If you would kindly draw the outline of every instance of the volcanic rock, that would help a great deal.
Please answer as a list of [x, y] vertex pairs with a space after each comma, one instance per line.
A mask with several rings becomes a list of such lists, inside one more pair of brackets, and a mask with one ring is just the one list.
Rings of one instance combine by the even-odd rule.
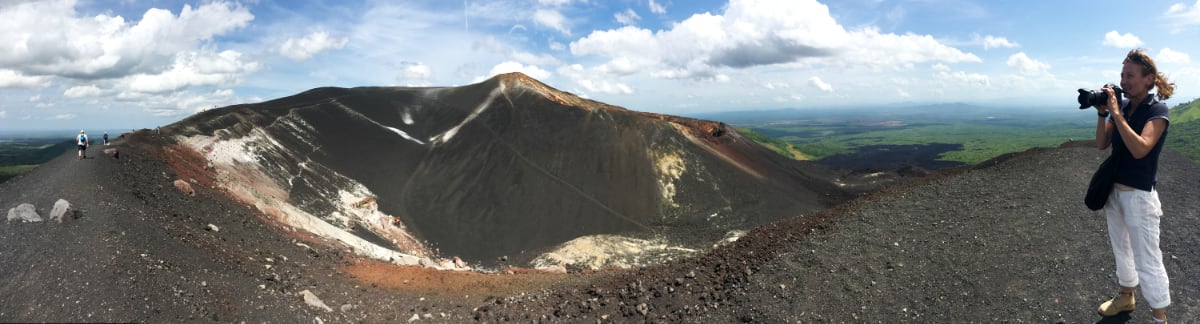
[[34, 205], [27, 203], [22, 203], [8, 211], [7, 221], [12, 222], [18, 220], [24, 222], [42, 222], [43, 218], [36, 212]]
[[58, 199], [55, 203], [51, 211], [50, 216], [50, 220], [61, 224], [66, 217], [78, 218], [77, 211], [71, 208], [71, 204], [67, 201], [63, 199]]
[[327, 312], [332, 312], [333, 310], [328, 306], [319, 298], [307, 289], [300, 292], [299, 295], [301, 295], [305, 303], [310, 306], [324, 310]]
[[174, 186], [179, 192], [189, 196], [195, 196], [195, 191], [192, 187], [190, 183], [187, 182], [180, 179], [178, 179], [173, 182]]

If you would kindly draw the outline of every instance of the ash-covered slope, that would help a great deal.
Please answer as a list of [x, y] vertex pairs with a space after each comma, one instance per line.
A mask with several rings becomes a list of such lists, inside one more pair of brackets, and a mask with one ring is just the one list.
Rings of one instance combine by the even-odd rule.
[[180, 142], [165, 158], [201, 183], [219, 185], [245, 203], [252, 204], [286, 224], [342, 241], [364, 254], [405, 263], [424, 262], [413, 257], [459, 256], [472, 263], [504, 259], [524, 265], [540, 255], [538, 265], [601, 266], [642, 261], [708, 247], [722, 238], [763, 223], [824, 208], [847, 197], [822, 167], [783, 158], [744, 138], [721, 123], [631, 111], [563, 93], [516, 72], [468, 86], [441, 88], [321, 88], [273, 101], [209, 110], [163, 129], [163, 134]]
[[[621, 322], [912, 323], [1149, 323], [1150, 312], [1139, 292], [1136, 311], [1102, 319], [1094, 309], [1116, 292], [1117, 285], [1104, 215], [1088, 210], [1081, 201], [1091, 173], [1110, 152], [1096, 150], [1089, 141], [1005, 156], [972, 168], [945, 172], [859, 198], [833, 208], [760, 226], [738, 241], [692, 258], [629, 271], [614, 278], [535, 293], [509, 296], [492, 303], [478, 305], [484, 321], [521, 321], [549, 318], [553, 321], [590, 322], [599, 317]], [[1165, 150], [1160, 159], [1158, 191], [1162, 202], [1161, 247], [1171, 286], [1170, 322], [1193, 323], [1200, 314], [1200, 229], [1200, 166], [1174, 151]]]

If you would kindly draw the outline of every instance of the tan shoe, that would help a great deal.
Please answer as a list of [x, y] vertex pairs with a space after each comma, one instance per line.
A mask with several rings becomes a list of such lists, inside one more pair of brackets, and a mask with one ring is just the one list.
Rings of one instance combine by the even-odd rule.
[[1119, 295], [1101, 304], [1097, 310], [1099, 314], [1105, 317], [1109, 317], [1117, 315], [1123, 312], [1133, 311], [1135, 307], [1135, 297], [1131, 294], [1119, 294]]

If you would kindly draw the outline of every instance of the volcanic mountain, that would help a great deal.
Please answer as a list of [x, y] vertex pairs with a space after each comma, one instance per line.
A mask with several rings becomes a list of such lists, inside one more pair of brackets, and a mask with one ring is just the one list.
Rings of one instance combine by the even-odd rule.
[[451, 266], [446, 258], [458, 257], [472, 264], [491, 265], [496, 259], [508, 264], [591, 268], [635, 264], [692, 253], [766, 222], [825, 208], [848, 197], [823, 167], [781, 157], [745, 138], [722, 123], [632, 111], [563, 93], [518, 72], [466, 86], [435, 88], [319, 88], [281, 99], [206, 111], [161, 129], [162, 135], [177, 142], [165, 156], [188, 180], [225, 189], [232, 196], [267, 213], [283, 224], [342, 242], [363, 254], [397, 263]]

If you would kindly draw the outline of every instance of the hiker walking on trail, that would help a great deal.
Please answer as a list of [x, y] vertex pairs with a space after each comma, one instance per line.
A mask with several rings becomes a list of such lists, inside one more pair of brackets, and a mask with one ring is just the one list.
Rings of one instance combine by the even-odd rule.
[[107, 133], [108, 132], [104, 132], [103, 137], [102, 135], [103, 145], [107, 146], [108, 144], [109, 146], [109, 137]]
[[78, 160], [86, 159], [86, 155], [85, 151], [89, 145], [89, 141], [87, 136], [83, 130], [81, 130], [77, 138], [78, 156]]
[[[1112, 148], [1111, 154], [1116, 166], [1116, 179], [1104, 209], [1106, 215], [1110, 240], [1116, 262], [1116, 272], [1120, 287], [1117, 296], [1099, 305], [1098, 312], [1106, 317], [1134, 310], [1135, 305], [1134, 290], [1139, 287], [1152, 312], [1155, 323], [1166, 323], [1165, 309], [1171, 304], [1168, 276], [1162, 260], [1160, 245], [1160, 219], [1163, 215], [1158, 194], [1155, 188], [1159, 156], [1168, 134], [1169, 118], [1167, 105], [1157, 100], [1166, 100], [1172, 95], [1174, 87], [1157, 68], [1153, 60], [1141, 49], [1134, 49], [1128, 53], [1123, 62], [1120, 85], [1123, 89], [1126, 100], [1117, 101], [1118, 96], [1109, 86], [1102, 89], [1108, 96], [1107, 103], [1096, 106], [1099, 117], [1096, 128], [1096, 145], [1100, 149]], [[1157, 95], [1152, 95], [1148, 92], [1157, 87]]]

